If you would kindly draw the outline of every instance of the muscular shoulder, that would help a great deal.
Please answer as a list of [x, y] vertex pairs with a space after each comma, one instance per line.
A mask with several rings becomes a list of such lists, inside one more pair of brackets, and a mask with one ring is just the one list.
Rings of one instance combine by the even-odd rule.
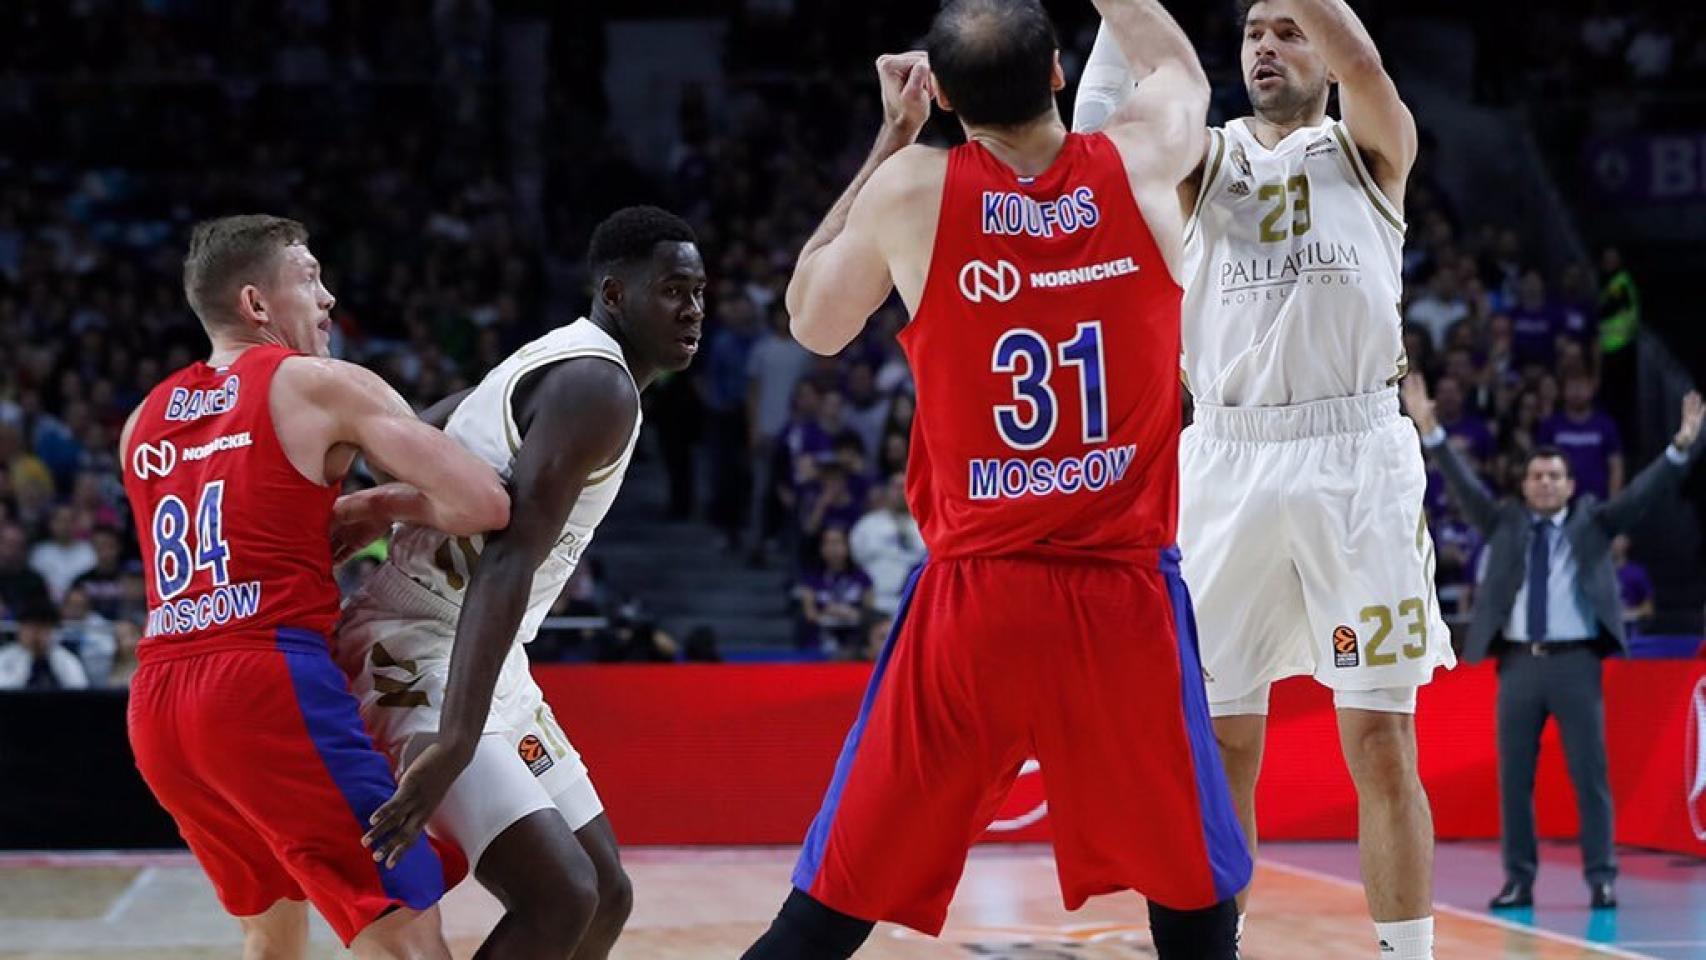
[[948, 150], [913, 144], [894, 154], [877, 169], [861, 194], [850, 219], [850, 227], [860, 235], [877, 242], [893, 264], [917, 259], [921, 246], [926, 249], [934, 235], [948, 166]]
[[392, 405], [399, 401], [397, 396], [385, 381], [372, 371], [355, 364], [330, 358], [291, 356], [282, 361], [274, 375], [273, 396], [275, 401], [284, 400], [318, 406], [330, 405], [339, 406], [355, 401]]
[[1104, 131], [1119, 153], [1123, 165], [1135, 185], [1151, 183], [1170, 188], [1201, 171], [1213, 140], [1209, 128], [1181, 112], [1169, 112], [1111, 127]]
[[519, 385], [514, 399], [516, 416], [524, 439], [535, 425], [557, 424], [570, 419], [584, 421], [582, 427], [594, 427], [600, 434], [625, 438], [631, 432], [639, 414], [639, 399], [635, 384], [626, 370], [610, 360], [600, 357], [585, 356], [571, 358], [549, 365]]
[[911, 210], [914, 203], [940, 194], [946, 176], [948, 150], [919, 144], [912, 144], [899, 151], [882, 163], [873, 175], [861, 197], [869, 195], [873, 206], [879, 206], [889, 211]]

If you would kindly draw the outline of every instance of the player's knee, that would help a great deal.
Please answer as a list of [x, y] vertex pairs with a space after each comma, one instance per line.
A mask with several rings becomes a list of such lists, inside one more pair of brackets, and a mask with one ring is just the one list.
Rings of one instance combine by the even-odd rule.
[[1263, 752], [1265, 724], [1258, 718], [1257, 722], [1247, 722], [1247, 718], [1216, 718], [1213, 728], [1223, 765], [1234, 788], [1253, 786], [1260, 767]]
[[1419, 784], [1413, 717], [1404, 714], [1361, 712], [1355, 722], [1347, 725], [1342, 739], [1346, 762], [1359, 791], [1397, 794], [1406, 793]]
[[548, 890], [539, 891], [544, 895], [530, 898], [527, 905], [521, 909], [512, 911], [533, 940], [543, 945], [560, 946], [566, 951], [573, 948], [584, 936], [600, 910], [599, 886], [595, 877], [574, 870], [553, 879]]
[[307, 921], [306, 912], [300, 903], [281, 902], [261, 916], [244, 918], [241, 922], [244, 943], [243, 960], [298, 960], [304, 955], [307, 939]]
[[1190, 910], [1176, 910], [1151, 901], [1148, 906], [1152, 939], [1160, 960], [1235, 960], [1237, 944], [1237, 907], [1234, 900], [1228, 899], [1206, 909]]
[[607, 932], [619, 931], [626, 922], [633, 909], [634, 895], [631, 881], [625, 871], [619, 867], [607, 875], [601, 876], [598, 886], [595, 925]]
[[294, 939], [277, 937], [269, 933], [250, 930], [244, 932], [243, 960], [298, 960], [302, 955], [302, 944]]
[[425, 911], [395, 910], [381, 918], [360, 933], [350, 946], [351, 953], [360, 960], [448, 960], [449, 953], [442, 934], [439, 909], [435, 906]]

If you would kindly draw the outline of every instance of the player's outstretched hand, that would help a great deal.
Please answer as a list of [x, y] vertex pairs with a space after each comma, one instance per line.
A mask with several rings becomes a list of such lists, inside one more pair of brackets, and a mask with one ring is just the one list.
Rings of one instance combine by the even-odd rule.
[[441, 743], [432, 743], [404, 771], [395, 794], [370, 817], [370, 829], [363, 838], [363, 845], [371, 849], [374, 860], [393, 868], [417, 840], [449, 788], [471, 758], [446, 748]]
[[1673, 441], [1676, 447], [1685, 453], [1692, 448], [1701, 431], [1703, 420], [1706, 420], [1706, 403], [1698, 391], [1692, 391], [1683, 398], [1681, 425]]
[[927, 55], [921, 51], [910, 51], [905, 53], [881, 56], [875, 61], [880, 81], [885, 123], [909, 139], [915, 138], [929, 116], [931, 99], [934, 95], [934, 82], [929, 70]]
[[1431, 399], [1428, 394], [1425, 380], [1420, 372], [1411, 372], [1403, 380], [1401, 386], [1401, 395], [1405, 411], [1415, 424], [1420, 434], [1425, 436], [1433, 432], [1438, 425]]

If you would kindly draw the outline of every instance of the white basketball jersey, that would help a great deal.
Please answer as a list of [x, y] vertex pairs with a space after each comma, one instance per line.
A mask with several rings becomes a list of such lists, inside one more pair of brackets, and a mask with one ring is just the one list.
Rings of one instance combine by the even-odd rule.
[[1245, 118], [1212, 131], [1198, 207], [1187, 223], [1182, 367], [1188, 388], [1199, 401], [1224, 406], [1288, 405], [1379, 391], [1396, 382], [1406, 370], [1400, 315], [1403, 220], [1369, 173], [1343, 124], [1334, 120], [1295, 130], [1270, 151], [1257, 140]]
[[[457, 408], [444, 429], [447, 434], [494, 469], [508, 482], [521, 441], [512, 406], [513, 393], [525, 375], [570, 358], [599, 357], [627, 369], [619, 344], [595, 324], [583, 317], [522, 347], [487, 374]], [[522, 642], [531, 642], [617, 495], [640, 432], [640, 419], [637, 413], [633, 431], [619, 459], [592, 474], [570, 512], [555, 546], [534, 574], [527, 609], [516, 636]], [[459, 606], [483, 547], [483, 537], [452, 537], [433, 529], [404, 524], [395, 531], [389, 561], [421, 585]]]

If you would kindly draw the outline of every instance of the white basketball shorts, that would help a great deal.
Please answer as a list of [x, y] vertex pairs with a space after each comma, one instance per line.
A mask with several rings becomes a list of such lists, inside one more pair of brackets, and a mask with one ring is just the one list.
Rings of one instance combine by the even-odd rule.
[[1436, 668], [1456, 665], [1433, 585], [1435, 554], [1422, 509], [1426, 478], [1416, 429], [1399, 411], [1394, 388], [1377, 393], [1282, 407], [1223, 407], [1198, 403], [1195, 421], [1182, 437], [1180, 540], [1183, 574], [1193, 598], [1210, 707], [1213, 714], [1265, 713], [1267, 687], [1280, 678], [1307, 673], [1335, 691], [1338, 705], [1401, 712], [1414, 709], [1409, 689], [1428, 682]]
[[[571, 829], [577, 831], [604, 811], [584, 763], [560, 728], [531, 675], [523, 645], [513, 644], [497, 681], [492, 707], [474, 757], [452, 786], [428, 827], [432, 833], [455, 841], [475, 865], [488, 845], [507, 827], [538, 810], [558, 807]], [[459, 607], [419, 585], [394, 566], [383, 565], [363, 590], [347, 601], [335, 635], [336, 655], [360, 704], [363, 720], [377, 747], [389, 756], [398, 773], [437, 735]]]

